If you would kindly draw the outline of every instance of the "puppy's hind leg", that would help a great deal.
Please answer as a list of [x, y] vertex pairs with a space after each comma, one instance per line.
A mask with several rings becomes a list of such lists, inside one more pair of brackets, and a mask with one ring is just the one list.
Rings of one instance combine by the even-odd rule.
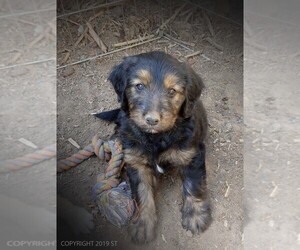
[[184, 168], [182, 172], [183, 184], [183, 196], [182, 219], [182, 225], [185, 229], [190, 230], [193, 234], [200, 233], [207, 229], [211, 221], [211, 213], [208, 201], [206, 195], [206, 182], [205, 159], [205, 151], [204, 144], [201, 143], [198, 153], [190, 164]]
[[129, 177], [133, 198], [135, 198], [138, 204], [138, 217], [132, 220], [129, 230], [133, 242], [138, 243], [145, 243], [151, 241], [155, 236], [155, 227], [157, 220], [156, 210], [154, 198], [154, 191], [156, 180], [152, 170], [145, 166], [141, 166], [137, 169], [132, 167], [126, 169]]

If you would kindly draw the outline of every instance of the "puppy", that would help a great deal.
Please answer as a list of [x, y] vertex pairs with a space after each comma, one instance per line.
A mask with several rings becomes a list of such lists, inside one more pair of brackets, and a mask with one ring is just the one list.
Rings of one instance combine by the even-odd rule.
[[155, 236], [155, 227], [157, 220], [155, 200], [155, 189], [157, 175], [171, 168], [179, 169], [182, 179], [183, 193], [182, 220], [182, 226], [193, 233], [203, 232], [209, 225], [211, 218], [209, 205], [207, 200], [206, 191], [205, 148], [203, 141], [205, 137], [207, 126], [206, 114], [203, 106], [199, 98], [204, 87], [202, 80], [189, 66], [162, 52], [151, 52], [125, 58], [122, 63], [114, 67], [109, 77], [121, 105], [120, 109], [105, 112], [95, 115], [102, 119], [116, 122], [116, 136], [121, 140], [124, 151], [127, 173], [129, 177], [133, 198], [137, 201], [139, 214], [138, 218], [133, 221], [130, 226], [130, 232], [133, 242], [144, 243], [152, 240]]

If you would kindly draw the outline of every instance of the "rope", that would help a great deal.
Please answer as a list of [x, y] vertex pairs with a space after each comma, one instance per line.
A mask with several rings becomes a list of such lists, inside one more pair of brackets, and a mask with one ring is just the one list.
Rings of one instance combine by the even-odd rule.
[[124, 165], [122, 147], [121, 143], [117, 140], [113, 141], [111, 140], [106, 142], [98, 138], [98, 136], [94, 136], [92, 143], [73, 155], [65, 159], [58, 161], [58, 165], [57, 172], [61, 172], [66, 171], [76, 166], [94, 154], [96, 154], [101, 161], [109, 161], [104, 173], [98, 175], [96, 179], [96, 183], [92, 189], [92, 193], [102, 215], [103, 215], [113, 224], [119, 227], [127, 224], [134, 214], [136, 209], [136, 205], [134, 201], [131, 197], [131, 191], [129, 185], [124, 180], [121, 184], [121, 172]]
[[46, 147], [42, 149], [36, 151], [36, 152], [24, 155], [24, 156], [13, 159], [6, 160], [0, 161], [0, 174], [20, 170], [24, 168], [28, 168], [34, 165], [44, 161], [52, 158], [56, 156], [56, 146], [55, 144]]
[[69, 157], [65, 159], [58, 161], [57, 170], [58, 173], [69, 170], [70, 169], [78, 165], [85, 160], [89, 158], [93, 155], [95, 154], [102, 160], [107, 160], [109, 159], [109, 155], [111, 151], [110, 146], [109, 148], [108, 142], [104, 142], [104, 141], [98, 138], [98, 136], [94, 136], [92, 143], [85, 147], [81, 150]]
[[[121, 143], [118, 140], [105, 142], [97, 137], [99, 136], [94, 136], [91, 144], [85, 147], [80, 151], [65, 159], [58, 161], [57, 168], [58, 173], [69, 170], [95, 154], [102, 161], [108, 161], [108, 165], [104, 173], [97, 176], [96, 183], [92, 190], [93, 195], [101, 213], [113, 224], [119, 227], [128, 223], [136, 211], [136, 206], [135, 202], [131, 197], [131, 191], [128, 183], [124, 180], [121, 184], [121, 172], [124, 165], [122, 147]], [[0, 174], [27, 168], [56, 156], [56, 145], [51, 145], [33, 153], [14, 159], [0, 161]]]

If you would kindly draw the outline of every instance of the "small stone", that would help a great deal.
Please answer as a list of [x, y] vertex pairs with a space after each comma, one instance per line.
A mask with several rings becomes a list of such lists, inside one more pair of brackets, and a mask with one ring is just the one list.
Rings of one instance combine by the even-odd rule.
[[224, 227], [228, 227], [228, 223], [226, 219], [224, 222]]
[[276, 133], [280, 131], [281, 129], [281, 124], [279, 123], [273, 123], [271, 126], [271, 131], [272, 133]]
[[274, 220], [270, 220], [268, 224], [270, 227], [274, 227], [275, 223]]
[[66, 67], [64, 71], [63, 72], [63, 76], [66, 77], [72, 75], [75, 71], [73, 67]]
[[186, 233], [188, 237], [192, 237], [193, 235], [191, 231], [189, 229]]
[[84, 31], [84, 27], [81, 25], [79, 25], [77, 32], [78, 30], [78, 36], [80, 36]]

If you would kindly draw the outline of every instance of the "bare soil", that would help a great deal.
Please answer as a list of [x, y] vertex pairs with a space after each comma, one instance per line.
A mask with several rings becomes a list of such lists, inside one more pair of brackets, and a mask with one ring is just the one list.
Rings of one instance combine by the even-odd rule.
[[[209, 123], [209, 131], [207, 141], [207, 168], [208, 188], [213, 214], [213, 221], [208, 230], [201, 235], [193, 236], [182, 228], [180, 210], [182, 204], [180, 179], [175, 175], [162, 175], [156, 198], [159, 221], [156, 230], [157, 238], [141, 248], [146, 249], [242, 249], [243, 215], [242, 197], [243, 189], [243, 59], [243, 27], [237, 23], [207, 12], [215, 33], [212, 38], [201, 9], [192, 4], [187, 4], [178, 16], [167, 25], [166, 32], [183, 41], [194, 44], [194, 46], [182, 46], [175, 42], [165, 38], [90, 61], [58, 70], [57, 75], [57, 130], [58, 160], [77, 152], [76, 148], [68, 142], [68, 138], [72, 138], [82, 147], [90, 143], [93, 136], [98, 133], [103, 139], [108, 139], [113, 133], [114, 125], [98, 120], [91, 115], [92, 112], [98, 112], [118, 107], [117, 99], [112, 87], [106, 79], [113, 66], [121, 61], [124, 56], [137, 54], [148, 51], [162, 50], [181, 60], [185, 60], [184, 56], [199, 50], [200, 54], [186, 60], [192, 67], [203, 79], [206, 87], [202, 99], [207, 110]], [[140, 1], [136, 1], [136, 5], [131, 3], [122, 8], [118, 6], [104, 11], [95, 19], [91, 23], [108, 48], [112, 49], [112, 44], [136, 38], [140, 35], [151, 34], [162, 22], [168, 18], [182, 5], [181, 1], [176, 2]], [[81, 236], [80, 239], [91, 240], [108, 240], [117, 241], [117, 249], [140, 249], [141, 247], [131, 243], [125, 227], [120, 229], [112, 225], [101, 216], [91, 197], [91, 191], [98, 173], [103, 171], [104, 166], [97, 158], [92, 158], [72, 169], [57, 176], [58, 192], [75, 204], [85, 208], [93, 214], [96, 227], [89, 235]], [[60, 17], [57, 22], [58, 31], [57, 58], [60, 65], [68, 49], [71, 50], [70, 57], [64, 64], [66, 64], [102, 53], [96, 43], [85, 38], [73, 51], [73, 46], [86, 22], [97, 11], [90, 11], [66, 17], [74, 23]], [[75, 239], [66, 226], [60, 224], [58, 238]], [[73, 6], [58, 6], [59, 12], [72, 11]], [[206, 41], [207, 36], [223, 47], [221, 50]], [[185, 12], [189, 10], [193, 12], [188, 20]]]

